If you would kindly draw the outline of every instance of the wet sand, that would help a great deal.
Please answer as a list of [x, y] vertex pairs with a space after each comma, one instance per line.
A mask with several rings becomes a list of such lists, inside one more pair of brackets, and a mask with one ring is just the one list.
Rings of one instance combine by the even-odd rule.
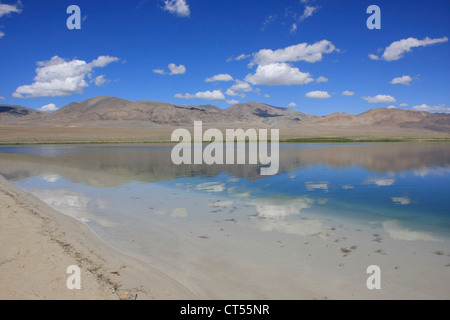
[[[189, 290], [163, 273], [112, 248], [98, 238], [83, 224], [54, 210], [35, 197], [20, 190], [0, 176], [0, 295], [0, 299], [7, 300], [12, 299], [16, 300], [43, 299], [49, 300], [60, 299], [64, 300], [75, 299], [89, 300], [94, 299], [110, 300], [129, 299], [193, 299], [197, 298]], [[68, 290], [66, 283], [68, 278], [67, 267], [73, 265], [81, 267], [81, 289]]]

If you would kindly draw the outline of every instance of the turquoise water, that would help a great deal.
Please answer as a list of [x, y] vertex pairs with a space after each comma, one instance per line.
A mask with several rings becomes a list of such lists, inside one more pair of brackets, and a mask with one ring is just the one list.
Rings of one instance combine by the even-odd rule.
[[[283, 210], [297, 212], [296, 205], [305, 213], [316, 214], [326, 214], [359, 222], [370, 222], [394, 219], [417, 231], [429, 232], [442, 236], [450, 236], [450, 149], [448, 144], [291, 144], [281, 145], [280, 158], [280, 172], [274, 176], [261, 177], [257, 166], [242, 165], [228, 166], [176, 166], [171, 164], [170, 156], [171, 146], [66, 146], [60, 145], [0, 147], [0, 173], [20, 187], [43, 197], [52, 198], [55, 204], [62, 189], [69, 198], [72, 191], [72, 209], [69, 200], [60, 203], [69, 214], [82, 215], [81, 211], [111, 219], [111, 212], [132, 211], [164, 210], [184, 197], [207, 197], [217, 201], [230, 199], [243, 206], [256, 206], [254, 201], [263, 199], [266, 207], [274, 203], [274, 214], [295, 219], [296, 214], [284, 214]], [[191, 204], [190, 211], [199, 211], [204, 204]], [[153, 197], [154, 193], [165, 195], [157, 199]], [[170, 193], [177, 195], [175, 200], [171, 199]], [[81, 200], [75, 197], [80, 194], [84, 195]], [[234, 209], [238, 215], [240, 210]]]

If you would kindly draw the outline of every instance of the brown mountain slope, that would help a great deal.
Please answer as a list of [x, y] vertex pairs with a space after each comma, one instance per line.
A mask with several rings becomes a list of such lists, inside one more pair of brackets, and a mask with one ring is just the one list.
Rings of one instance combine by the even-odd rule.
[[378, 109], [372, 109], [360, 114], [354, 115], [343, 113], [335, 113], [311, 120], [306, 124], [310, 125], [333, 126], [359, 128], [412, 128], [423, 129], [437, 131], [446, 131], [450, 132], [450, 114], [445, 114], [443, 113], [437, 114], [421, 111], [401, 110], [403, 109], [376, 108]]
[[118, 98], [100, 96], [78, 103], [72, 103], [56, 111], [49, 116], [49, 120], [60, 121], [134, 121], [176, 125], [195, 121], [214, 122], [231, 122], [238, 121], [236, 117], [226, 114], [219, 108], [210, 105], [204, 106], [177, 105], [162, 102], [148, 101], [140, 101], [134, 102]]
[[31, 109], [22, 106], [12, 105], [0, 105], [0, 121], [5, 122], [25, 121], [30, 120], [39, 119], [43, 117], [44, 113]]
[[243, 103], [241, 104], [236, 104], [224, 110], [227, 113], [235, 116], [247, 122], [255, 122], [255, 121], [271, 125], [281, 124], [287, 122], [291, 123], [292, 122], [298, 123], [298, 122], [311, 120], [317, 118], [317, 116], [300, 112], [293, 109], [276, 107], [253, 101]]

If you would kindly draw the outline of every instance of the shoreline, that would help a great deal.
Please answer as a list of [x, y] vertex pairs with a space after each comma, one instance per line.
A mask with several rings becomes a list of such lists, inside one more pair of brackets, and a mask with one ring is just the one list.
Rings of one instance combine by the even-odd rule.
[[[417, 138], [364, 138], [342, 137], [306, 137], [304, 138], [288, 138], [279, 140], [279, 144], [291, 144], [314, 143], [428, 143], [432, 142], [439, 143], [450, 143], [450, 138], [429, 137]], [[170, 145], [170, 146], [179, 144], [179, 142], [167, 140], [137, 140], [111, 141], [107, 140], [91, 141], [64, 141], [57, 140], [53, 141], [36, 141], [14, 142], [8, 142], [0, 141], [0, 146], [12, 146], [35, 145], [150, 145], [154, 145], [158, 146], [163, 145]], [[210, 141], [203, 141], [202, 144], [210, 144]], [[250, 142], [246, 141], [246, 145]]]
[[[0, 175], [0, 202], [1, 206], [0, 217], [0, 240], [2, 244], [2, 253], [0, 259], [0, 272], [2, 279], [0, 286], [0, 300], [131, 300], [140, 299], [171, 300], [194, 299], [198, 298], [187, 288], [164, 273], [146, 264], [111, 247], [98, 237], [90, 228], [75, 219], [53, 209], [34, 196], [21, 190]], [[65, 284], [69, 276], [66, 272], [69, 265], [78, 265], [81, 270], [81, 290], [69, 290]]]

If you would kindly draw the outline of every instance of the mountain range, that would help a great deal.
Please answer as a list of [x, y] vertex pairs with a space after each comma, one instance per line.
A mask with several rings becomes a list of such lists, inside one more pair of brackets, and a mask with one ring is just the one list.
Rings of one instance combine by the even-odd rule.
[[231, 127], [268, 127], [284, 129], [300, 129], [304, 131], [313, 130], [318, 128], [338, 130], [343, 129], [362, 131], [385, 130], [396, 132], [417, 130], [430, 132], [450, 133], [450, 114], [442, 113], [433, 113], [392, 108], [382, 108], [372, 109], [361, 114], [335, 113], [324, 116], [319, 116], [303, 113], [293, 109], [277, 107], [253, 101], [236, 104], [226, 109], [222, 109], [212, 105], [180, 105], [168, 103], [142, 100], [135, 102], [114, 97], [99, 96], [80, 102], [73, 102], [51, 113], [45, 113], [21, 106], [9, 105], [0, 105], [0, 125], [53, 126], [74, 126], [136, 128], [145, 128], [173, 126], [185, 126], [192, 125], [194, 121], [201, 121], [208, 126]]

